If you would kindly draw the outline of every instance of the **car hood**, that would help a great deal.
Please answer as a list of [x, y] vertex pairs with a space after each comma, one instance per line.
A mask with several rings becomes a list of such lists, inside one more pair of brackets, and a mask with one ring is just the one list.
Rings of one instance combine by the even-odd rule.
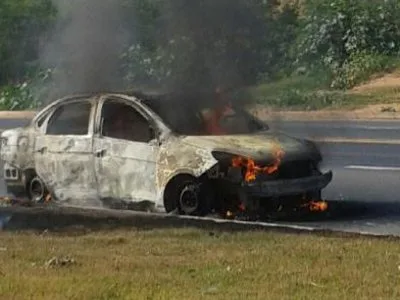
[[285, 152], [284, 160], [298, 160], [302, 159], [319, 160], [321, 159], [320, 153], [315, 144], [309, 141], [295, 138], [282, 133], [269, 131], [255, 134], [218, 136], [188, 136], [183, 138], [183, 142], [190, 145], [213, 151], [223, 152], [248, 157], [257, 160], [271, 159], [277, 146]]

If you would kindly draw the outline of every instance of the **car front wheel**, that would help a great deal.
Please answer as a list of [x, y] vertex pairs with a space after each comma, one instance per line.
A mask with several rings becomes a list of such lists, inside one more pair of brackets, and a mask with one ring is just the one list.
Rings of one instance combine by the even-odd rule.
[[182, 175], [176, 178], [173, 183], [169, 188], [166, 206], [168, 212], [175, 212], [181, 215], [204, 216], [210, 213], [212, 209], [212, 203], [214, 198], [213, 194], [213, 190], [207, 182], [202, 182], [196, 178], [191, 176]]

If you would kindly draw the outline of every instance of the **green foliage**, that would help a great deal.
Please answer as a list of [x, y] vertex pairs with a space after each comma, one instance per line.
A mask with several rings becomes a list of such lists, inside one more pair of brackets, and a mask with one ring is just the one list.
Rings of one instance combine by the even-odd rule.
[[365, 51], [353, 52], [341, 67], [333, 70], [333, 80], [330, 87], [344, 89], [352, 88], [358, 84], [368, 80], [371, 76], [390, 71], [396, 68], [399, 64], [399, 60], [390, 56], [381, 54], [372, 54]]
[[51, 73], [50, 69], [45, 71], [39, 72], [36, 76], [29, 80], [25, 81], [21, 83], [3, 86], [0, 90], [0, 109], [5, 110], [18, 110], [35, 109], [41, 106], [43, 97], [46, 94], [49, 81], [51, 80]]
[[350, 87], [367, 78], [376, 71], [384, 70], [390, 66], [388, 57], [400, 55], [400, 2], [396, 0], [372, 0], [368, 1], [350, 0], [305, 0], [304, 14], [296, 48], [298, 54], [297, 63], [305, 63], [310, 69], [323, 67], [332, 72], [334, 79], [331, 86], [341, 88]]
[[287, 68], [289, 49], [295, 36], [297, 21], [296, 11], [289, 7], [285, 7], [281, 13], [276, 10], [278, 3], [272, 1], [254, 0], [250, 1], [240, 0], [233, 3], [229, 0], [223, 0], [219, 1], [207, 0], [196, 2], [189, 0], [182, 0], [158, 2], [149, 1], [153, 4], [148, 12], [149, 4], [145, 5], [146, 1], [142, 0], [140, 5], [136, 4], [136, 13], [142, 29], [139, 33], [139, 42], [130, 47], [123, 56], [123, 62], [128, 82], [136, 79], [147, 80], [152, 79], [157, 82], [163, 81], [170, 86], [182, 88], [199, 87], [206, 87], [218, 85], [230, 87], [238, 85], [254, 84], [260, 76], [264, 78], [274, 78], [277, 73]]
[[15, 81], [19, 81], [33, 68], [38, 57], [38, 51], [40, 44], [42, 35], [51, 23], [54, 17], [56, 12], [52, 4], [51, 0], [2, 0], [0, 3], [0, 85]]
[[[121, 56], [120, 67], [127, 86], [145, 83], [165, 84], [173, 88], [210, 87], [221, 85], [229, 88], [252, 85], [262, 82], [261, 86], [251, 91], [258, 102], [281, 106], [300, 106], [312, 109], [324, 106], [335, 106], [347, 101], [343, 93], [331, 89], [347, 89], [367, 80], [375, 74], [389, 71], [398, 66], [400, 51], [400, 0], [302, 0], [299, 7], [296, 1], [286, 1], [284, 6], [276, 0], [204, 0], [200, 1], [186, 0], [119, 0], [124, 12], [120, 19], [132, 26], [136, 38], [128, 40]], [[51, 87], [51, 77], [49, 72], [38, 72], [38, 58], [40, 46], [46, 41], [46, 35], [58, 14], [51, 0], [1, 0], [0, 5], [0, 87], [0, 109], [25, 109], [37, 107]]]
[[139, 83], [145, 83], [154, 82], [159, 83], [170, 76], [171, 72], [169, 66], [173, 57], [168, 58], [161, 48], [159, 48], [154, 52], [147, 50], [139, 44], [133, 44], [121, 55], [123, 73], [125, 74], [124, 78], [127, 86], [133, 85]]
[[4, 86], [0, 93], [0, 108], [7, 110], [17, 110], [29, 108], [27, 105], [33, 103], [33, 97], [29, 90], [27, 82], [21, 84]]
[[389, 55], [399, 55], [400, 47], [400, 2], [396, 0], [389, 0], [383, 1], [373, 0], [369, 1], [349, 0], [307, 0], [305, 3], [304, 17], [302, 21], [303, 24], [299, 38], [299, 45], [300, 53], [299, 57], [311, 63], [320, 60], [325, 64], [331, 65], [334, 64], [343, 65], [352, 53], [364, 51]]

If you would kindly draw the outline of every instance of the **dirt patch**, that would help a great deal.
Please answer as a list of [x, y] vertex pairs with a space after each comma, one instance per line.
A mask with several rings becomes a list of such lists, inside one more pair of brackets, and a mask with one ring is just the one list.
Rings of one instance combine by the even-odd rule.
[[372, 79], [370, 81], [355, 87], [351, 90], [351, 92], [356, 93], [362, 93], [380, 90], [385, 89], [395, 89], [400, 91], [400, 70], [396, 70], [395, 72], [381, 76], [382, 77]]
[[35, 116], [37, 112], [35, 111], [0, 111], [0, 119], [31, 119]]

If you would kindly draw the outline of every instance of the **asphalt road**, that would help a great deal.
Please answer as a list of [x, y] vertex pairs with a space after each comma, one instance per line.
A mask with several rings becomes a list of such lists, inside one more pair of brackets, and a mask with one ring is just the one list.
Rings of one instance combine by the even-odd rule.
[[[325, 122], [299, 122], [271, 123], [271, 128], [281, 130], [298, 137], [334, 140], [335, 142], [318, 143], [325, 158], [322, 168], [327, 170], [331, 169], [334, 173], [334, 178], [332, 182], [323, 193], [324, 199], [345, 201], [351, 207], [346, 212], [346, 218], [332, 219], [328, 221], [298, 222], [300, 224], [323, 228], [338, 229], [352, 231], [365, 231], [370, 233], [400, 235], [400, 122], [355, 122], [351, 121]], [[0, 129], [6, 129], [25, 124], [27, 120], [0, 120]], [[4, 183], [0, 178], [0, 193], [4, 193]], [[364, 141], [372, 139], [372, 143]], [[377, 140], [382, 141], [376, 144]]]
[[269, 124], [271, 128], [289, 132], [295, 136], [311, 138], [318, 138], [325, 137], [323, 138], [341, 137], [351, 139], [384, 139], [389, 140], [396, 139], [400, 139], [400, 122], [392, 121], [314, 121], [308, 122], [294, 121], [282, 122], [274, 121]]

